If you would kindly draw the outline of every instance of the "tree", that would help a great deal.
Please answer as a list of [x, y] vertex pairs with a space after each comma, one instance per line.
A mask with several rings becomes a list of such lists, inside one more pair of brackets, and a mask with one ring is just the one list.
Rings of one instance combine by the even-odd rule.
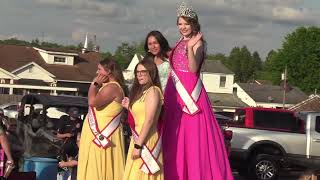
[[274, 72], [273, 81], [276, 83], [280, 83], [281, 74], [284, 70], [286, 65], [288, 70], [288, 81], [291, 85], [295, 85], [304, 91], [308, 93], [312, 92], [316, 89], [320, 89], [320, 28], [316, 27], [300, 27], [293, 32], [287, 35], [284, 40], [282, 46], [276, 54], [272, 55], [269, 68]]
[[31, 41], [31, 46], [38, 47], [40, 46], [40, 42], [36, 37], [36, 39]]
[[104, 59], [113, 55], [109, 52], [101, 52], [100, 55], [101, 53], [101, 58]]
[[77, 46], [77, 50], [80, 51], [81, 51], [84, 45], [82, 45], [84, 44], [80, 42]]
[[235, 81], [240, 81], [241, 79], [242, 74], [241, 73], [241, 58], [240, 56], [241, 52], [239, 47], [234, 47], [231, 51], [226, 64], [227, 64], [228, 67], [232, 69], [231, 70], [235, 73]]
[[254, 74], [254, 63], [252, 59], [251, 53], [250, 52], [247, 48], [246, 46], [243, 46], [240, 51], [241, 63], [241, 72], [242, 76], [240, 78], [240, 82], [247, 82], [253, 78]]
[[262, 61], [258, 52], [256, 50], [252, 55], [252, 59], [254, 64], [254, 68], [255, 72], [260, 71], [258, 70], [262, 70]]
[[226, 58], [225, 54], [221, 53], [216, 53], [218, 54], [208, 54], [207, 57], [208, 60], [221, 60], [223, 62], [227, 60], [227, 56]]
[[255, 76], [256, 74], [256, 79], [272, 81], [273, 78], [271, 77], [275, 76], [274, 73], [270, 67], [272, 65], [270, 64], [272, 57], [277, 53], [273, 50], [270, 50], [267, 56], [265, 61], [263, 63], [261, 60], [261, 70], [257, 71], [256, 70]]
[[252, 57], [250, 52], [246, 46], [241, 47], [243, 48], [235, 47], [233, 48], [230, 53], [229, 57], [227, 58], [223, 61], [225, 65], [235, 73], [235, 81], [238, 82], [247, 82], [252, 80], [256, 78], [257, 71], [258, 72], [261, 68], [262, 62], [258, 53], [259, 52], [254, 52]]
[[23, 40], [19, 40], [16, 38], [9, 38], [11, 39], [3, 40], [1, 41], [0, 39], [0, 44], [13, 45], [30, 45], [30, 42], [25, 41]]
[[141, 43], [134, 42], [130, 44], [125, 42], [124, 42], [119, 46], [118, 46], [116, 50], [114, 55], [121, 67], [123, 69], [127, 68], [127, 67], [136, 53], [143, 55], [145, 55], [144, 50], [144, 42], [139, 42]]
[[270, 50], [266, 58], [264, 65], [264, 70], [266, 67], [267, 69], [269, 65], [270, 66], [271, 61], [273, 57], [274, 56], [275, 56], [277, 52], [272, 49], [273, 50]]

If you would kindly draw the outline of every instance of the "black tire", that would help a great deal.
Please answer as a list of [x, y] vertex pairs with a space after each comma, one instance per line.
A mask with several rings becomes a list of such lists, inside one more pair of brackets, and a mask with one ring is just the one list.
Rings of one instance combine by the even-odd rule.
[[275, 157], [271, 156], [273, 155], [261, 154], [259, 154], [252, 158], [252, 159], [249, 164], [249, 173], [250, 179], [259, 180], [274, 180], [278, 179], [279, 173], [279, 164]]

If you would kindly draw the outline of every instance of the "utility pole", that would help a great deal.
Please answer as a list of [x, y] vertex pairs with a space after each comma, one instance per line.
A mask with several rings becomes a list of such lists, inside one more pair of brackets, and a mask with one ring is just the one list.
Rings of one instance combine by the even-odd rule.
[[283, 76], [283, 83], [284, 81], [283, 86], [283, 109], [285, 109], [286, 97], [287, 82], [287, 66], [285, 66], [285, 70]]

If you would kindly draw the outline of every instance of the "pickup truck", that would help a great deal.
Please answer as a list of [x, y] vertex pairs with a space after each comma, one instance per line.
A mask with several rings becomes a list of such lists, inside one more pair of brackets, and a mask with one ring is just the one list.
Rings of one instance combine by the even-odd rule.
[[248, 177], [245, 179], [271, 180], [278, 179], [279, 171], [283, 168], [297, 167], [302, 168], [313, 169], [320, 166], [320, 112], [311, 112], [296, 114], [291, 111], [278, 109], [260, 108], [254, 108], [250, 107], [248, 108], [237, 109], [234, 115], [234, 120], [228, 123], [228, 129], [232, 130], [233, 136], [231, 143], [231, 147], [230, 162], [233, 168], [238, 170], [239, 175]]

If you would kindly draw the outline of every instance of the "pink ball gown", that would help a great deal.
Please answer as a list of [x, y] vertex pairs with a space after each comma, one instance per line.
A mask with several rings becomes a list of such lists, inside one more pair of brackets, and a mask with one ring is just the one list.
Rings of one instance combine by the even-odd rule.
[[[178, 93], [172, 78], [170, 74], [165, 91], [164, 123], [163, 142], [164, 168], [165, 180], [232, 180], [233, 178], [225, 148], [224, 143], [224, 139], [211, 107], [211, 103], [203, 86], [201, 88], [200, 95], [196, 103], [199, 109], [195, 114], [191, 115], [182, 111], [185, 104]], [[170, 59], [171, 66], [190, 96], [199, 78], [200, 71], [194, 73], [189, 71], [188, 62], [186, 51], [187, 40], [180, 40], [173, 50]]]

